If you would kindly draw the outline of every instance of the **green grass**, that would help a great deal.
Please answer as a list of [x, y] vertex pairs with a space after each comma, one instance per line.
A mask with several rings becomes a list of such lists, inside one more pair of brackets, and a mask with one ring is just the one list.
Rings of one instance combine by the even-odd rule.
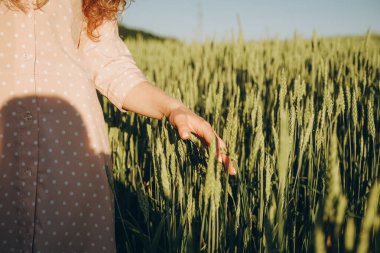
[[173, 96], [181, 100], [190, 108], [209, 121], [226, 142], [233, 160], [239, 167], [238, 176], [230, 177], [214, 159], [214, 150], [201, 146], [197, 140], [182, 141], [167, 120], [159, 121], [128, 113], [121, 113], [105, 99], [101, 98], [112, 146], [118, 205], [117, 220], [118, 252], [169, 252], [380, 252], [379, 175], [380, 147], [380, 42], [377, 37], [369, 34], [365, 37], [345, 38], [313, 38], [308, 40], [295, 36], [292, 40], [247, 42], [240, 39], [236, 41], [194, 43], [190, 44], [163, 40], [127, 39], [127, 44], [139, 66], [151, 81]]

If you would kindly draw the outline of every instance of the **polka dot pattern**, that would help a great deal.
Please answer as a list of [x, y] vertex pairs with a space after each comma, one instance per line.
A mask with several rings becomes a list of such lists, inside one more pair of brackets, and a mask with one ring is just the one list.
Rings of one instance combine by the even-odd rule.
[[86, 24], [81, 13], [81, 0], [62, 1], [58, 0], [51, 0], [40, 10], [29, 11], [27, 14], [6, 8], [4, 1], [0, 1], [0, 215], [0, 252], [115, 252], [114, 217], [114, 209], [113, 196], [111, 188], [112, 174], [109, 143], [102, 111], [97, 97], [96, 89], [106, 96], [123, 112], [122, 104], [131, 88], [146, 79], [136, 65], [128, 49], [118, 35], [116, 22], [107, 21], [99, 27], [100, 42], [94, 42], [89, 39], [85, 31]]

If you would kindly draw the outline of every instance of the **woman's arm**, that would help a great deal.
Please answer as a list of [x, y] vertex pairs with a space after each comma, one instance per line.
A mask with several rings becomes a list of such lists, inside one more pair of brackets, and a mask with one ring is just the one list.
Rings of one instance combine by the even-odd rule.
[[189, 139], [191, 133], [195, 134], [203, 142], [210, 145], [214, 135], [216, 138], [217, 155], [218, 161], [223, 163], [225, 167], [231, 175], [235, 175], [236, 171], [226, 154], [221, 152], [221, 150], [226, 150], [226, 144], [214, 131], [209, 123], [186, 107], [183, 103], [169, 96], [161, 90], [147, 81], [143, 81], [130, 90], [122, 106], [124, 110], [135, 112], [141, 115], [153, 118], [160, 119], [166, 116], [172, 126], [176, 127], [182, 139]]
[[131, 89], [125, 100], [123, 104], [123, 109], [130, 111], [135, 112], [141, 115], [157, 119], [162, 119], [165, 115], [165, 117], [169, 117], [170, 111], [177, 107], [184, 106], [181, 102], [169, 96], [160, 89], [147, 81], [143, 81]]
[[214, 131], [209, 123], [189, 109], [179, 101], [165, 94], [162, 90], [151, 84], [137, 66], [129, 50], [118, 34], [118, 28], [116, 20], [111, 21], [105, 21], [98, 29], [100, 36], [99, 41], [95, 42], [89, 39], [85, 31], [86, 24], [84, 24], [80, 39], [78, 51], [85, 64], [83, 66], [87, 69], [96, 89], [109, 99], [120, 111], [132, 111], [142, 115], [158, 119], [163, 117], [167, 117], [172, 126], [176, 127], [182, 139], [188, 139], [192, 133], [199, 137], [203, 143], [210, 145], [214, 136], [216, 137], [216, 149], [218, 161], [223, 162], [226, 168], [231, 175], [237, 174], [229, 160], [228, 156], [220, 150], [226, 150], [226, 145]]

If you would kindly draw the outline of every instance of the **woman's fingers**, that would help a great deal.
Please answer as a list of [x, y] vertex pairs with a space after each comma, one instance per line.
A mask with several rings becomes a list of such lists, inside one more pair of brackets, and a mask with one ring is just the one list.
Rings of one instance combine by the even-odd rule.
[[222, 163], [230, 175], [236, 175], [236, 170], [233, 165], [228, 154], [227, 150], [227, 146], [223, 140], [216, 134], [209, 123], [205, 121], [200, 122], [202, 123], [197, 124], [193, 127], [189, 127], [185, 125], [179, 126], [178, 130], [180, 134], [187, 131], [194, 133], [197, 137], [201, 139], [204, 144], [210, 146], [214, 136], [215, 136], [216, 146], [216, 157], [218, 162]]
[[210, 124], [202, 119], [199, 123], [194, 125], [193, 129], [195, 134], [205, 142], [208, 146], [210, 146], [213, 139], [214, 132]]
[[210, 124], [206, 121], [202, 119], [202, 118], [191, 112], [191, 115], [178, 115], [176, 119], [174, 120], [174, 124], [176, 127], [181, 138], [185, 140], [190, 138], [190, 134], [193, 133], [205, 143], [205, 144], [210, 145], [213, 137], [213, 130]]
[[174, 112], [170, 118], [171, 123], [176, 127], [181, 139], [186, 140], [190, 138], [191, 133], [195, 134], [202, 142], [204, 144], [210, 146], [215, 136], [216, 146], [216, 157], [218, 161], [222, 163], [230, 175], [236, 175], [236, 170], [233, 165], [231, 161], [227, 151], [227, 147], [225, 143], [215, 132], [210, 124], [202, 118], [197, 115], [189, 110], [185, 110], [181, 107], [180, 111]]
[[180, 128], [178, 128], [178, 130], [179, 134], [181, 138], [181, 139], [186, 140], [190, 138], [190, 135], [191, 131], [188, 127], [184, 126]]
[[217, 144], [217, 157], [219, 162], [223, 163], [224, 166], [230, 175], [236, 175], [236, 170], [233, 165], [228, 154], [227, 147], [224, 141], [215, 133]]

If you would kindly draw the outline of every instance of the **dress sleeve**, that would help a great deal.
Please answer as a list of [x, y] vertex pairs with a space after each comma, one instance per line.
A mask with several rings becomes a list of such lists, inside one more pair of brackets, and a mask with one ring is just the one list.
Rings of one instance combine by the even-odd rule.
[[96, 42], [92, 41], [87, 35], [85, 22], [81, 33], [79, 45], [78, 47], [81, 58], [85, 67], [89, 72], [90, 78], [94, 83], [97, 90], [111, 101], [120, 111], [124, 112], [126, 111], [122, 107], [127, 95], [132, 88], [143, 81], [147, 80], [143, 73], [137, 66], [127, 46], [119, 36], [118, 29], [117, 20], [113, 21], [105, 21], [97, 28], [98, 34], [100, 36]]

